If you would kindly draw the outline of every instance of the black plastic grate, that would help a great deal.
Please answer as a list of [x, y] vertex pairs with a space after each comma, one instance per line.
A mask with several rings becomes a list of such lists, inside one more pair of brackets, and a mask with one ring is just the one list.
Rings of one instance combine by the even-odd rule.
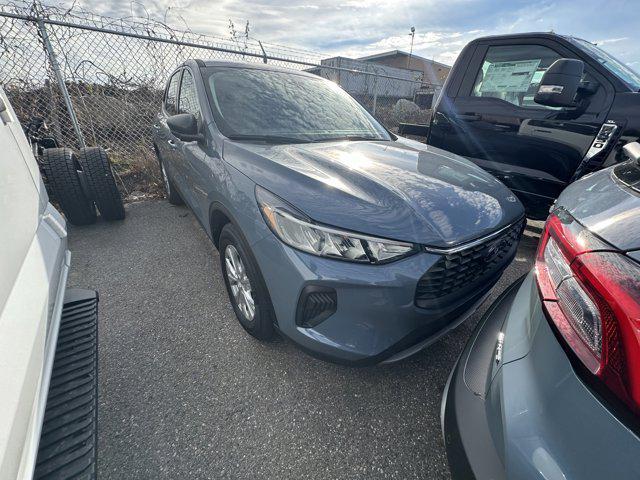
[[296, 318], [296, 323], [300, 326], [307, 328], [311, 328], [316, 326], [337, 311], [337, 294], [334, 288], [315, 285], [307, 285], [301, 293], [298, 303]]
[[96, 292], [85, 290], [69, 290], [65, 298], [50, 385], [34, 475], [35, 479], [96, 479], [97, 392], [97, 308], [98, 300]]
[[444, 255], [421, 277], [416, 288], [415, 301], [418, 306], [424, 307], [438, 300], [454, 294], [460, 290], [467, 290], [476, 285], [481, 285], [485, 279], [500, 274], [509, 263], [514, 255], [525, 224], [524, 218], [511, 226], [500, 235], [490, 239], [485, 242], [451, 254]]

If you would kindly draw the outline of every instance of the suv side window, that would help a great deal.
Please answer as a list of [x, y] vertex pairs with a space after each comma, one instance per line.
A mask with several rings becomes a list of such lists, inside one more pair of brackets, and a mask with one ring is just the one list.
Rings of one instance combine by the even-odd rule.
[[177, 71], [171, 78], [169, 82], [165, 96], [164, 105], [165, 110], [169, 115], [173, 115], [177, 114], [177, 101], [178, 89], [180, 78], [182, 71]]
[[528, 45], [517, 45], [489, 46], [483, 64], [479, 71], [471, 93], [473, 97], [488, 97], [501, 99], [519, 107], [544, 109], [555, 109], [557, 108], [543, 106], [535, 103], [534, 98], [544, 73], [551, 64], [562, 56], [550, 48], [540, 45], [530, 44]]
[[180, 89], [179, 102], [178, 108], [180, 113], [188, 113], [193, 114], [196, 118], [200, 119], [200, 109], [197, 98], [197, 94], [193, 76], [190, 71], [185, 69]]

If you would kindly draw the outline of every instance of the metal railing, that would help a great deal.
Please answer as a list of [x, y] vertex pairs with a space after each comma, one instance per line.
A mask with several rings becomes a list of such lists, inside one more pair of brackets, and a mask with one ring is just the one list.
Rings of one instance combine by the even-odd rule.
[[18, 1], [0, 4], [0, 80], [22, 123], [38, 116], [46, 121], [59, 143], [68, 146], [100, 145], [110, 151], [112, 159], [124, 165], [140, 157], [148, 157], [152, 151], [150, 127], [161, 103], [165, 81], [176, 66], [188, 58], [217, 59], [250, 62], [261, 62], [308, 71], [337, 82], [388, 128], [395, 130], [400, 122], [426, 122], [430, 112], [430, 99], [437, 87], [423, 82], [422, 72], [394, 69], [380, 65], [337, 58], [323, 60], [320, 54], [262, 42], [248, 38], [225, 38], [196, 34], [188, 30], [178, 30], [164, 23], [146, 18], [112, 18], [95, 15], [75, 7], [71, 10]]

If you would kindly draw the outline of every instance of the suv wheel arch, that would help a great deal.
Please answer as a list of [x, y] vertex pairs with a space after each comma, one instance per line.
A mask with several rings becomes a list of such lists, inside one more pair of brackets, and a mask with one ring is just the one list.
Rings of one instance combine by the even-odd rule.
[[226, 224], [231, 223], [237, 225], [229, 211], [219, 202], [215, 202], [210, 206], [209, 221], [210, 236], [217, 250], [219, 247], [219, 240], [222, 230]]

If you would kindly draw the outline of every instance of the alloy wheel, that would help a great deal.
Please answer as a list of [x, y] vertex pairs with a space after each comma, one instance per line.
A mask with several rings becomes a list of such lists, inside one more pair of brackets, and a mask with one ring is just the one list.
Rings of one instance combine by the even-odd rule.
[[255, 302], [252, 293], [252, 289], [250, 281], [247, 275], [245, 266], [236, 248], [232, 245], [227, 245], [224, 253], [225, 261], [225, 267], [233, 299], [237, 307], [248, 320], [253, 320], [255, 313]]

